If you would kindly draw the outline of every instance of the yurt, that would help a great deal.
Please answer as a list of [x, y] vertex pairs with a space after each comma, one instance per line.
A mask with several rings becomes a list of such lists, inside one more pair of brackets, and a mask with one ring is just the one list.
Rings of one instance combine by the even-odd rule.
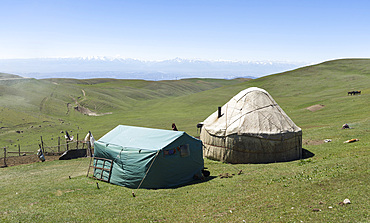
[[204, 121], [201, 129], [200, 138], [204, 145], [203, 150], [204, 156], [210, 159], [217, 160], [229, 163], [266, 163], [287, 161], [300, 159], [302, 155], [302, 131], [286, 114], [275, 101], [267, 91], [256, 87], [252, 87], [242, 91], [236, 95], [229, 101], [212, 114]]

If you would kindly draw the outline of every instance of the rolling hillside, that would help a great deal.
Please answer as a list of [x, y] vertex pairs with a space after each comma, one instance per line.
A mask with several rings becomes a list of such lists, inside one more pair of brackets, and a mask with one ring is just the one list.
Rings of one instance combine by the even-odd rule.
[[[86, 134], [89, 129], [97, 139], [119, 124], [170, 129], [172, 121], [176, 123], [179, 129], [198, 137], [196, 124], [203, 120], [241, 90], [253, 86], [267, 90], [282, 108], [303, 131], [303, 147], [309, 156], [297, 161], [263, 164], [242, 164], [232, 165], [205, 159], [205, 166], [211, 171], [211, 177], [204, 181], [176, 188], [155, 190], [138, 189], [134, 190], [98, 181], [86, 178], [88, 159], [43, 162], [4, 168], [0, 168], [0, 222], [37, 222], [41, 221], [56, 222], [178, 222], [180, 218], [184, 222], [369, 222], [370, 218], [368, 210], [369, 191], [370, 121], [370, 59], [348, 59], [331, 61], [253, 80], [228, 80], [194, 79], [156, 82], [136, 80], [94, 79], [90, 80], [58, 79], [37, 80], [33, 79], [0, 80], [1, 145], [16, 150], [18, 144], [37, 144], [41, 135], [50, 144], [64, 130]], [[85, 115], [74, 108], [79, 106], [88, 109], [96, 116]], [[361, 95], [350, 96], [346, 92], [355, 90], [361, 91]], [[344, 123], [348, 123], [351, 129], [340, 129]], [[355, 138], [360, 140], [353, 143], [342, 143]], [[344, 199], [349, 199], [352, 204], [343, 204]], [[227, 173], [233, 177], [222, 179]], [[324, 139], [330, 139], [331, 143], [324, 143]], [[29, 147], [32, 152], [38, 148]]]
[[[346, 122], [352, 122], [362, 120], [367, 116], [368, 105], [365, 101], [369, 92], [370, 60], [364, 59], [331, 61], [253, 80], [241, 79], [228, 80], [206, 79], [188, 79], [173, 81], [157, 81], [102, 79], [79, 80], [75, 79], [18, 79], [6, 78], [0, 79], [0, 108], [2, 112], [1, 120], [0, 141], [1, 145], [6, 146], [10, 144], [30, 142], [31, 138], [38, 138], [41, 133], [46, 138], [56, 136], [63, 130], [77, 131], [83, 134], [91, 129], [96, 137], [100, 137], [115, 126], [121, 124], [170, 129], [171, 123], [175, 122], [179, 128], [195, 136], [197, 132], [195, 125], [204, 119], [240, 91], [251, 86], [261, 87], [269, 92], [279, 104], [300, 127], [321, 126], [331, 124], [334, 120], [338, 126]], [[304, 108], [316, 104], [321, 104], [325, 106], [321, 111], [313, 113]], [[86, 108], [97, 116], [84, 115], [74, 109], [78, 106]], [[347, 91], [362, 90], [361, 97], [347, 97]], [[17, 134], [16, 130], [23, 131], [22, 135]], [[352, 115], [355, 108], [356, 116]], [[318, 119], [318, 115], [323, 118]]]
[[[14, 78], [15, 76], [3, 74], [4, 78], [0, 80], [0, 104], [1, 114], [0, 125], [1, 145], [11, 148], [19, 144], [29, 144], [34, 142], [37, 146], [37, 140], [41, 135], [46, 139], [56, 137], [63, 131], [79, 132], [84, 135], [90, 130], [99, 137], [113, 127], [119, 124], [127, 124], [132, 114], [144, 121], [146, 117], [153, 118], [147, 114], [149, 108], [153, 103], [164, 102], [173, 98], [192, 95], [199, 92], [246, 81], [249, 79], [222, 80], [210, 79], [190, 79], [174, 81], [159, 81], [100, 79], [81, 80], [73, 79], [42, 79], [44, 80]], [[138, 125], [143, 123], [134, 123], [131, 119], [131, 124]], [[150, 123], [150, 118], [146, 122]]]

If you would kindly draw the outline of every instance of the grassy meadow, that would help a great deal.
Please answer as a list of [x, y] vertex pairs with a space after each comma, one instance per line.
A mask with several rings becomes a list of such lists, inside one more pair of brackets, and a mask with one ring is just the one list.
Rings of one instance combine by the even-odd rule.
[[[65, 79], [23, 80], [1, 80], [4, 75], [0, 75], [0, 146], [16, 151], [18, 144], [30, 151], [35, 151], [42, 135], [47, 145], [55, 144], [56, 137], [65, 135], [60, 131], [69, 131], [73, 134], [79, 133], [82, 139], [90, 129], [97, 139], [119, 124], [169, 129], [174, 121], [180, 130], [199, 137], [195, 124], [203, 120], [243, 89], [254, 86], [267, 90], [282, 108], [303, 131], [303, 148], [314, 155], [305, 159], [287, 162], [264, 164], [229, 164], [205, 159], [205, 165], [212, 174], [207, 180], [175, 188], [154, 190], [141, 189], [135, 190], [94, 180], [86, 177], [89, 162], [88, 158], [65, 161], [49, 161], [4, 168], [0, 168], [0, 221], [5, 222], [234, 222], [370, 222], [369, 207], [370, 108], [370, 59], [348, 59], [331, 61], [253, 80], [239, 79], [231, 80], [191, 79], [172, 81], [158, 81], [98, 79], [84, 80]], [[100, 116], [86, 116], [74, 110], [77, 104], [99, 114], [110, 113]], [[347, 91], [361, 90], [361, 95], [348, 96]], [[321, 110], [310, 111], [306, 108], [313, 105], [321, 105]], [[236, 174], [229, 178], [220, 178], [220, 174]], [[344, 123], [348, 123], [351, 129], [340, 129]], [[352, 204], [340, 205], [347, 197]], [[356, 137], [358, 142], [342, 143]], [[332, 139], [330, 143], [324, 143], [324, 139]], [[240, 169], [243, 174], [237, 175]]]

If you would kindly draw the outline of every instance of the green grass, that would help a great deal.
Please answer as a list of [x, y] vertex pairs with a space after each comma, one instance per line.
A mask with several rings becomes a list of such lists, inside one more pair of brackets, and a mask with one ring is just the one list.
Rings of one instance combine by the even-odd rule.
[[[90, 130], [97, 139], [117, 125], [121, 124], [170, 129], [171, 123], [175, 122], [179, 128], [195, 136], [199, 135], [195, 126], [240, 91], [252, 85], [266, 89], [284, 110], [303, 131], [303, 147], [315, 155], [306, 159], [288, 162], [265, 164], [249, 164], [231, 165], [205, 159], [205, 166], [209, 168], [212, 177], [206, 181], [171, 189], [151, 190], [140, 189], [134, 190], [101, 182], [97, 190], [96, 181], [85, 177], [89, 159], [37, 163], [0, 169], [0, 221], [9, 222], [170, 222], [265, 222], [370, 222], [368, 203], [369, 198], [370, 104], [370, 59], [332, 61], [250, 81], [193, 79], [176, 81], [152, 82], [148, 81], [99, 79], [87, 80], [56, 79], [50, 80], [15, 81], [12, 85], [0, 86], [7, 90], [1, 92], [0, 98], [1, 116], [0, 124], [5, 127], [0, 132], [2, 145], [11, 148], [16, 144], [38, 143], [41, 134], [51, 145], [62, 130], [70, 130], [83, 136]], [[109, 116], [90, 117], [74, 111], [67, 113], [66, 103], [75, 103], [71, 97], [77, 99], [79, 103], [97, 112], [113, 112]], [[315, 112], [308, 111], [306, 107], [320, 103], [325, 107]], [[347, 91], [362, 90], [361, 96], [347, 96]], [[342, 143], [350, 138], [359, 138], [357, 143]], [[218, 174], [236, 174], [231, 178], [220, 178]], [[351, 205], [339, 205], [345, 198], [350, 199]], [[353, 129], [341, 130], [343, 123], [348, 123]], [[12, 98], [20, 98], [24, 101], [11, 103]], [[323, 139], [332, 139], [331, 143], [323, 143]], [[16, 134], [14, 130], [24, 130], [22, 134]], [[241, 175], [237, 175], [239, 169], [243, 171]], [[137, 197], [132, 197], [133, 190]], [[316, 213], [313, 209], [321, 209]]]
[[[19, 144], [23, 150], [35, 151], [42, 135], [44, 140], [49, 140], [49, 146], [58, 144], [55, 140], [59, 137], [65, 138], [63, 131], [72, 131], [74, 136], [78, 133], [81, 140], [91, 129], [95, 137], [99, 138], [111, 129], [119, 124], [126, 124], [162, 128], [167, 129], [171, 127], [172, 122], [183, 122], [183, 118], [178, 118], [178, 111], [173, 109], [184, 107], [181, 103], [170, 105], [171, 101], [175, 102], [199, 93], [224, 86], [231, 85], [245, 81], [244, 79], [226, 80], [204, 79], [190, 79], [175, 81], [163, 81], [157, 82], [151, 81], [133, 80], [96, 79], [86, 80], [60, 79], [30, 80], [10, 80], [5, 84], [0, 84], [1, 91], [0, 98], [0, 109], [1, 113], [0, 122], [0, 145], [10, 150], [17, 150]], [[113, 114], [96, 117], [89, 117], [73, 110], [76, 105], [75, 100], [81, 105], [99, 114], [108, 113]], [[161, 104], [170, 107], [163, 110]], [[17, 134], [16, 131], [22, 131], [22, 134]], [[167, 118], [172, 116], [171, 121]], [[27, 146], [32, 144], [35, 146]]]
[[[141, 189], [135, 190], [99, 182], [100, 189], [97, 189], [95, 180], [84, 177], [87, 171], [88, 159], [39, 163], [8, 168], [1, 170], [1, 196], [0, 217], [5, 221], [19, 221], [26, 222], [41, 221], [64, 222], [114, 222], [118, 221], [131, 222], [179, 221], [188, 222], [240, 222], [244, 220], [248, 222], [301, 222], [334, 222], [368, 221], [367, 205], [369, 190], [368, 169], [369, 165], [365, 155], [369, 148], [362, 144], [346, 144], [344, 148], [341, 141], [307, 148], [316, 155], [309, 159], [284, 163], [250, 165], [232, 165], [206, 160], [205, 164], [211, 172], [213, 178], [207, 181], [172, 189], [150, 190]], [[220, 178], [216, 176], [223, 173], [236, 174], [231, 178]], [[343, 206], [339, 205], [345, 198], [349, 198], [353, 204]], [[319, 212], [313, 212], [314, 207], [322, 210]], [[243, 174], [237, 175], [239, 169], [243, 170]], [[137, 195], [132, 197], [132, 191]], [[339, 151], [338, 144], [342, 147]]]

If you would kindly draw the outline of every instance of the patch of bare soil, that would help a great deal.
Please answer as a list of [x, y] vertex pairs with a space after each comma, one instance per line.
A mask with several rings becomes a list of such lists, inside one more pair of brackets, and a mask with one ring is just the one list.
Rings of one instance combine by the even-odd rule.
[[312, 112], [318, 111], [319, 110], [325, 107], [326, 106], [319, 104], [315, 104], [317, 105], [313, 105], [306, 108], [308, 110]]
[[[9, 166], [13, 166], [32, 163], [41, 162], [37, 155], [27, 155], [25, 156], [17, 156], [7, 157], [6, 160], [6, 164], [9, 168]], [[58, 160], [60, 156], [59, 155], [55, 156], [56, 155], [50, 156], [45, 155], [45, 162], [50, 161]], [[0, 167], [3, 167], [4, 165], [4, 158], [0, 158]]]
[[308, 139], [308, 140], [303, 139], [303, 145], [319, 145], [324, 143], [324, 140], [312, 140]]
[[90, 116], [100, 116], [110, 114], [112, 114], [112, 112], [105, 113], [101, 113], [99, 114], [95, 112], [93, 112], [87, 108], [83, 107], [83, 106], [78, 105], [74, 107], [75, 110], [83, 114]]

